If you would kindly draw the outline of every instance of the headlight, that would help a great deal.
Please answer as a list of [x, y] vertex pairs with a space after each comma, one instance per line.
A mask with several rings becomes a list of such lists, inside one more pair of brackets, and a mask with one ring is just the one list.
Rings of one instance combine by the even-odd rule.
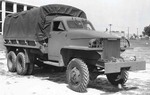
[[89, 42], [89, 47], [92, 48], [97, 48], [102, 47], [102, 39], [91, 39]]

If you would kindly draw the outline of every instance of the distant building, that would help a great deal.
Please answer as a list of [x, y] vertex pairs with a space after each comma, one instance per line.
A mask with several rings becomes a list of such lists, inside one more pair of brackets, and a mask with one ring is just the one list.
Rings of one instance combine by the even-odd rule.
[[24, 4], [17, 2], [13, 2], [13, 0], [1, 0], [0, 3], [0, 34], [3, 34], [3, 26], [5, 17], [9, 14], [10, 14], [23, 11], [28, 10], [29, 10], [36, 7], [37, 6]]

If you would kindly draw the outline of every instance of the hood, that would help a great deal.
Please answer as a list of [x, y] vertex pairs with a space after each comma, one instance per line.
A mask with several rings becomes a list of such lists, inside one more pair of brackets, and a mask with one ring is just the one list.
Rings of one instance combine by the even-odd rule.
[[72, 39], [77, 39], [88, 38], [86, 39], [90, 38], [88, 39], [95, 38], [115, 38], [119, 39], [121, 37], [114, 35], [110, 34], [98, 31], [88, 30], [73, 30], [68, 32], [68, 37]]

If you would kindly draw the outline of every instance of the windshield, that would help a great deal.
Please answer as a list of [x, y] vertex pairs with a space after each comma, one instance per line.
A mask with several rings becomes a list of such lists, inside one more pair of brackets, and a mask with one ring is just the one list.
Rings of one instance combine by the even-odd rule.
[[90, 30], [94, 30], [94, 29], [91, 23], [86, 20], [78, 21], [80, 20], [69, 20], [68, 22], [67, 20], [68, 27], [71, 29], [79, 29]]

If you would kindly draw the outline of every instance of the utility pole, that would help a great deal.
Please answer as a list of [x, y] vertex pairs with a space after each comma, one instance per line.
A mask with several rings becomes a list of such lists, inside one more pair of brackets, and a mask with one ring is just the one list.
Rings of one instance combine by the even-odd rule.
[[109, 24], [110, 28], [110, 35], [111, 33], [111, 28], [112, 24]]
[[130, 39], [129, 30], [129, 26], [128, 29], [128, 39]]
[[138, 37], [138, 27], [137, 29], [137, 39]]

